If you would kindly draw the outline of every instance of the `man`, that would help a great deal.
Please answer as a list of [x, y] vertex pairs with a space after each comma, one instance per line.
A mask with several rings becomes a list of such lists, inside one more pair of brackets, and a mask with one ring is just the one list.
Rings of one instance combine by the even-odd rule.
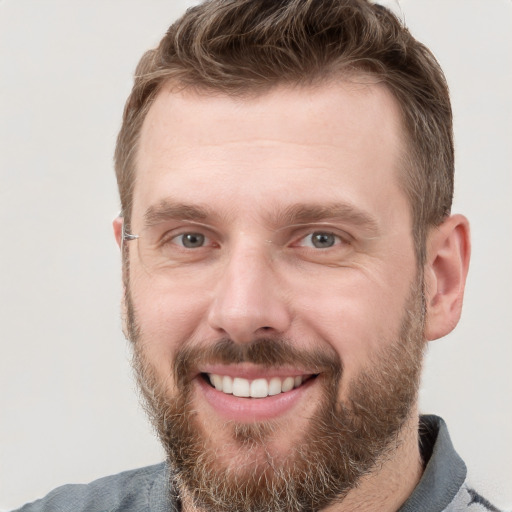
[[361, 0], [267, 2], [263, 0], [214, 1], [192, 9], [168, 31], [158, 48], [145, 54], [139, 65], [116, 148], [116, 169], [123, 210], [113, 227], [123, 256], [126, 334], [133, 344], [135, 367], [149, 412], [168, 455], [168, 463], [107, 478], [86, 486], [67, 486], [20, 510], [298, 510], [497, 510], [465, 482], [465, 466], [454, 451], [442, 419], [418, 416], [417, 393], [425, 342], [448, 334], [458, 322], [469, 259], [469, 227], [465, 217], [449, 214], [453, 189], [453, 152], [450, 102], [443, 74], [429, 51], [414, 39], [388, 10]]

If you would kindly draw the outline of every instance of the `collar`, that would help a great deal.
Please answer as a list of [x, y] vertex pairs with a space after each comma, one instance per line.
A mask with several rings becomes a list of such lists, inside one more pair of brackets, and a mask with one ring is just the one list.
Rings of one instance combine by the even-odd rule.
[[465, 464], [453, 447], [446, 424], [442, 418], [432, 415], [420, 416], [419, 435], [420, 449], [425, 465], [425, 469], [421, 479], [414, 491], [398, 512], [415, 512], [422, 510], [442, 511], [452, 502], [465, 480], [467, 471]]

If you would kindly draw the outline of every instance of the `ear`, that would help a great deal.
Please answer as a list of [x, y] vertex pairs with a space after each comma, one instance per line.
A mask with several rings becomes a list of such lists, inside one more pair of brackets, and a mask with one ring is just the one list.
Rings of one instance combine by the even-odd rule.
[[[124, 335], [127, 340], [130, 339], [128, 334], [127, 321], [127, 308], [126, 299], [127, 275], [126, 266], [123, 262], [123, 291], [121, 301], [121, 312], [122, 330]], [[121, 216], [117, 216], [112, 222], [114, 234], [118, 247], [122, 250], [123, 224], [123, 219]]]
[[433, 340], [444, 336], [453, 330], [460, 319], [466, 278], [469, 266], [470, 254], [470, 233], [468, 220], [463, 215], [452, 215], [439, 226], [431, 230], [427, 238], [427, 258], [425, 266], [425, 285], [427, 316], [425, 333], [427, 340]]
[[113, 228], [116, 241], [119, 248], [121, 248], [122, 244], [123, 221], [123, 217], [117, 216], [113, 221]]

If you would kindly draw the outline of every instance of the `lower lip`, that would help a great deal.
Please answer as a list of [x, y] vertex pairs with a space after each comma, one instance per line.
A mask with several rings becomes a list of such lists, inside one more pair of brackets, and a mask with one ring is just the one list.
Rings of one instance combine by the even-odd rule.
[[201, 392], [204, 397], [209, 404], [216, 412], [227, 420], [247, 423], [268, 420], [277, 418], [285, 414], [303, 400], [304, 396], [315, 383], [317, 378], [310, 379], [299, 387], [287, 392], [276, 395], [263, 398], [245, 398], [239, 397], [219, 391], [213, 387], [201, 376], [196, 379]]

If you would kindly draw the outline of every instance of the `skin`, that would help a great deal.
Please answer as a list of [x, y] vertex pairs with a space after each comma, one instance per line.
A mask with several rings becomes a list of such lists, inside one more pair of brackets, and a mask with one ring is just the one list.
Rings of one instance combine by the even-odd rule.
[[[339, 401], [346, 399], [348, 386], [377, 352], [397, 338], [408, 295], [417, 275], [410, 208], [399, 182], [400, 156], [405, 148], [398, 106], [390, 93], [381, 85], [338, 84], [309, 89], [277, 88], [258, 97], [242, 99], [162, 89], [149, 112], [142, 128], [133, 201], [131, 231], [142, 237], [172, 229], [175, 236], [171, 248], [172, 266], [154, 263], [150, 270], [136, 243], [129, 245], [130, 272], [129, 282], [132, 299], [143, 334], [143, 351], [170, 395], [176, 392], [171, 363], [178, 348], [210, 343], [226, 337], [241, 345], [263, 336], [285, 337], [302, 350], [317, 350], [337, 353], [344, 368], [338, 391]], [[448, 333], [458, 322], [469, 258], [469, 230], [466, 218], [454, 215], [428, 234], [425, 274], [427, 317], [425, 339], [435, 339]], [[415, 404], [394, 453], [331, 510], [396, 510], [413, 490], [422, 473], [417, 436], [418, 412]], [[298, 443], [323, 389], [315, 380], [285, 407], [268, 408], [262, 398], [243, 405], [245, 422], [271, 417], [277, 427], [268, 445], [275, 455], [284, 459], [292, 444]], [[234, 407], [221, 409], [207, 397], [200, 376], [196, 376], [192, 400], [198, 417], [212, 446], [220, 447], [219, 464], [236, 464], [240, 454], [225, 420], [241, 420]], [[205, 216], [184, 222], [181, 207], [179, 219], [168, 219], [148, 229], [143, 222], [148, 213], [161, 210], [164, 203], [168, 212], [180, 205], [203, 208]], [[205, 246], [193, 250], [180, 246], [182, 233], [199, 231], [207, 235]], [[269, 376], [258, 367], [245, 365], [214, 369], [229, 375]], [[334, 246], [324, 249], [313, 247], [311, 233], [320, 231], [336, 234]], [[117, 242], [121, 242], [122, 219], [113, 221]], [[275, 372], [303, 374], [305, 369], [285, 368]], [[321, 218], [312, 210], [327, 207], [331, 212]], [[283, 215], [293, 210], [302, 212], [300, 218]], [[185, 500], [185, 510], [194, 508]]]

